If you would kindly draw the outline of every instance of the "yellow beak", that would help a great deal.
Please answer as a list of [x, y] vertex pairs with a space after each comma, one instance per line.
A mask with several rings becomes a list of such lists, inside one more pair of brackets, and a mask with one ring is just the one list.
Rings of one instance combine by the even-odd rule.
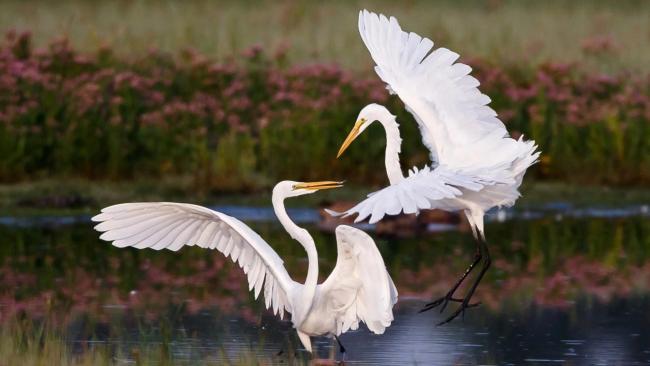
[[293, 190], [306, 189], [316, 191], [320, 190], [338, 188], [342, 187], [344, 182], [332, 181], [320, 181], [316, 182], [309, 182], [297, 183], [293, 185]]
[[339, 158], [348, 147], [356, 138], [359, 134], [359, 131], [365, 120], [361, 119], [355, 123], [355, 124], [353, 128], [348, 135], [339, 150], [337, 154], [337, 158]]

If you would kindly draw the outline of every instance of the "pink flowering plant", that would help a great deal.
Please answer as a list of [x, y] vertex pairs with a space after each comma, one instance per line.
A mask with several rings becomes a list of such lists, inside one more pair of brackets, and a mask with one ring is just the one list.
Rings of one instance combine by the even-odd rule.
[[[106, 46], [91, 54], [78, 53], [63, 38], [40, 50], [32, 47], [29, 33], [9, 32], [0, 49], [0, 181], [15, 181], [53, 174], [96, 179], [126, 179], [141, 176], [194, 175], [198, 187], [221, 190], [251, 190], [270, 185], [279, 178], [321, 179], [325, 168], [331, 178], [354, 176], [356, 181], [375, 185], [386, 180], [377, 158], [383, 155], [382, 130], [374, 129], [361, 138], [363, 147], [349, 149], [345, 159], [335, 160], [334, 155], [361, 108], [371, 102], [385, 103], [401, 123], [405, 165], [428, 163], [426, 150], [422, 147], [416, 125], [395, 96], [389, 96], [380, 80], [374, 74], [352, 73], [330, 64], [289, 65], [282, 50], [269, 57], [259, 45], [224, 62], [215, 62], [193, 50], [186, 50], [175, 56], [155, 51], [131, 60], [117, 57]], [[539, 142], [543, 153], [540, 165], [529, 175], [541, 178], [621, 184], [650, 183], [650, 78], [646, 75], [598, 75], [581, 73], [578, 65], [545, 64], [535, 69], [495, 65], [479, 60], [464, 61], [472, 65], [485, 93], [493, 99], [493, 105], [514, 136], [522, 134]]]

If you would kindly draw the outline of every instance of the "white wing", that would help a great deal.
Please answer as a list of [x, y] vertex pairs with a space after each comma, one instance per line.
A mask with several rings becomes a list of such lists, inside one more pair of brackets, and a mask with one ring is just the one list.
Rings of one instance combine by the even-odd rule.
[[479, 82], [469, 74], [472, 68], [464, 64], [455, 62], [459, 55], [445, 48], [436, 48], [432, 53], [433, 42], [414, 33], [403, 32], [394, 16], [390, 18], [363, 10], [359, 16], [359, 30], [362, 38], [376, 64], [375, 70], [380, 78], [388, 84], [387, 88], [400, 97], [419, 125], [424, 143], [431, 152], [431, 158], [435, 162], [461, 168], [486, 167], [510, 163], [530, 153], [524, 142], [510, 138], [504, 125], [497, 117], [495, 111], [487, 105], [491, 99], [478, 90]]
[[283, 317], [285, 311], [292, 312], [290, 297], [297, 283], [290, 278], [280, 257], [261, 237], [242, 222], [232, 217], [197, 205], [165, 202], [153, 202], [151, 203], [125, 203], [104, 208], [101, 214], [92, 217], [93, 221], [100, 222], [94, 229], [104, 233], [99, 237], [106, 241], [112, 241], [114, 246], [127, 247], [178, 250], [185, 245], [197, 245], [203, 248], [216, 249], [239, 265], [247, 275], [250, 290], [254, 289], [255, 299], [263, 289], [267, 309], [272, 307], [274, 313]]
[[437, 208], [449, 210], [458, 210], [457, 204], [454, 199], [469, 192], [478, 192], [489, 186], [509, 186], [516, 182], [509, 174], [501, 174], [501, 176], [494, 176], [493, 171], [485, 169], [476, 171], [471, 174], [459, 172], [442, 165], [433, 169], [426, 167], [420, 170], [413, 168], [410, 172], [409, 176], [398, 183], [369, 194], [367, 198], [348, 210], [341, 213], [327, 210], [328, 213], [334, 216], [347, 216], [358, 214], [354, 222], [360, 222], [370, 216], [369, 224], [376, 223], [386, 215], [396, 215], [402, 212], [406, 214], [413, 214], [425, 209], [433, 209]]
[[323, 293], [330, 302], [328, 306], [330, 311], [334, 312], [336, 321], [336, 334], [340, 335], [350, 329], [357, 329], [360, 321], [364, 322], [373, 333], [382, 334], [393, 320], [392, 306], [397, 302], [397, 291], [391, 278], [386, 269], [383, 259], [372, 238], [361, 230], [345, 225], [339, 225], [336, 230], [338, 257], [334, 270], [323, 284], [319, 286], [319, 290]]

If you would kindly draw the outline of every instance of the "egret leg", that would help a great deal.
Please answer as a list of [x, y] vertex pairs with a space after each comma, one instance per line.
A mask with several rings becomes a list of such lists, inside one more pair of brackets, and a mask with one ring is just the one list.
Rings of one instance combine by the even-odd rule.
[[[453, 287], [448, 291], [446, 295], [436, 300], [425, 305], [419, 312], [420, 313], [430, 310], [439, 306], [442, 304], [440, 311], [442, 313], [445, 309], [450, 301], [455, 302], [461, 302], [464, 300], [452, 297], [458, 288], [464, 281], [481, 259], [482, 259], [480, 239], [477, 239], [477, 244], [475, 256], [473, 261]], [[481, 303], [476, 303], [474, 304], [469, 304], [468, 307], [478, 306]]]
[[334, 337], [336, 340], [340, 348], [340, 351], [342, 355], [342, 361], [345, 362], [345, 358], [346, 350], [342, 343], [341, 342], [338, 336], [334, 335]]
[[340, 352], [343, 354], [347, 353], [345, 348], [342, 344], [338, 336], [334, 335], [334, 337], [336, 340], [340, 348]]
[[484, 239], [479, 237], [481, 256], [484, 257], [483, 265], [481, 271], [472, 285], [470, 289], [456, 311], [453, 313], [446, 319], [437, 325], [442, 325], [450, 322], [461, 314], [464, 316], [465, 310], [476, 305], [469, 303], [477, 287], [481, 281], [483, 277], [491, 265], [491, 261], [487, 244]]

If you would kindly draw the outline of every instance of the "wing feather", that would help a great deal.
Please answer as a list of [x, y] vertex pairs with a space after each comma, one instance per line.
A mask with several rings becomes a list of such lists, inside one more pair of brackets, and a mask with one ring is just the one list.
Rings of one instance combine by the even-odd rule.
[[163, 228], [174, 222], [174, 217], [170, 216], [161, 220], [151, 225], [151, 227], [131, 236], [116, 240], [112, 243], [117, 247], [124, 247], [133, 245], [139, 242], [146, 241], [157, 233]]
[[[156, 243], [163, 238], [175, 228], [182, 224], [184, 219], [182, 217], [174, 216], [173, 220], [169, 222], [169, 224], [163, 227], [152, 235], [144, 240], [143, 240], [138, 243], [130, 244], [132, 246], [138, 249], [148, 248], [150, 245], [150, 243]], [[115, 242], [112, 244], [115, 245]]]
[[231, 258], [234, 263], [238, 263], [239, 256], [241, 255], [241, 248], [239, 245], [239, 240], [233, 240], [233, 249], [231, 253]]
[[488, 106], [490, 98], [479, 90], [479, 81], [470, 75], [471, 67], [457, 61], [460, 55], [446, 48], [433, 49], [434, 43], [429, 39], [412, 32], [404, 32], [394, 17], [387, 18], [363, 9], [359, 14], [358, 26], [361, 37], [376, 65], [375, 72], [387, 85], [388, 90], [398, 95], [417, 122], [421, 130], [423, 142], [430, 151], [434, 165], [446, 165], [472, 171], [477, 165], [487, 167], [499, 166], [509, 172], [511, 177], [516, 177], [513, 166], [516, 161], [535, 161], [535, 149], [526, 148], [526, 142], [510, 139], [504, 124], [498, 119], [494, 110]]
[[230, 236], [228, 241], [224, 248], [223, 253], [226, 257], [229, 257], [231, 255], [234, 245], [234, 240], [235, 240], [233, 236]]
[[155, 225], [159, 220], [163, 220], [169, 217], [169, 215], [155, 218], [149, 217], [144, 218], [143, 222], [137, 222], [133, 219], [114, 221], [122, 224], [112, 228], [113, 220], [100, 223], [101, 224], [96, 225], [95, 230], [106, 232], [110, 229], [110, 233], [105, 233], [107, 240], [124, 239], [141, 232], [145, 228]]
[[187, 240], [188, 246], [192, 246], [197, 245], [200, 238], [203, 233], [206, 232], [206, 228], [212, 223], [209, 221], [204, 221], [200, 223], [199, 227], [195, 230], [193, 235]]
[[153, 245], [148, 246], [152, 249], [157, 250], [161, 250], [169, 246], [171, 246], [176, 239], [193, 221], [185, 216], [178, 224], [170, 229], [170, 230], [163, 238]]
[[350, 329], [356, 329], [360, 321], [364, 322], [373, 333], [382, 334], [393, 320], [392, 308], [397, 301], [397, 291], [386, 269], [382, 256], [371, 237], [361, 230], [345, 225], [336, 227], [336, 232], [338, 256], [335, 268], [327, 279], [319, 288], [330, 299], [329, 310], [334, 312], [337, 326], [336, 333], [338, 335]]
[[210, 241], [214, 239], [215, 235], [217, 232], [215, 229], [218, 224], [214, 221], [210, 221], [206, 227], [201, 232], [201, 234], [197, 239], [195, 244], [201, 247], [204, 247], [210, 243]]
[[194, 232], [200, 225], [202, 221], [189, 221], [188, 219], [188, 223], [184, 230], [175, 238], [171, 244], [165, 247], [161, 246], [157, 248], [163, 249], [165, 248], [170, 250], [175, 251], [179, 250], [190, 238], [194, 233]]
[[469, 191], [477, 191], [489, 185], [504, 185], [508, 180], [499, 181], [482, 176], [480, 171], [471, 175], [468, 171], [456, 171], [444, 166], [440, 165], [434, 169], [426, 167], [418, 171], [414, 170], [412, 174], [401, 181], [368, 195], [366, 199], [344, 212], [335, 212], [330, 210], [326, 211], [333, 216], [348, 216], [356, 214], [355, 222], [361, 222], [370, 216], [369, 223], [376, 223], [386, 215], [395, 215], [401, 212], [408, 214], [416, 213], [423, 209], [439, 208], [453, 210], [455, 199]]
[[267, 308], [273, 308], [273, 312], [283, 317], [283, 311], [292, 312], [290, 304], [287, 300], [297, 285], [289, 276], [279, 256], [260, 236], [240, 221], [230, 216], [199, 206], [188, 204], [164, 202], [152, 203], [128, 203], [109, 206], [91, 220], [99, 223], [94, 228], [102, 233], [100, 239], [113, 242], [114, 246], [127, 247], [178, 250], [186, 245], [196, 245], [206, 248], [215, 248], [240, 266], [246, 274], [249, 284], [249, 290], [253, 291], [256, 299], [264, 288], [265, 303]]

